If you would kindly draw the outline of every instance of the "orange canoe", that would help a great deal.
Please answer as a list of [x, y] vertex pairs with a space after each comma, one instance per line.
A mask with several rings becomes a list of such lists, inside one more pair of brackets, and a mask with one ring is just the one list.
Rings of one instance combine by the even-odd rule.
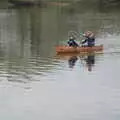
[[89, 47], [76, 47], [62, 46], [56, 46], [56, 52], [57, 54], [62, 53], [81, 53], [94, 52], [98, 52], [103, 50], [103, 45], [97, 45], [99, 46]]

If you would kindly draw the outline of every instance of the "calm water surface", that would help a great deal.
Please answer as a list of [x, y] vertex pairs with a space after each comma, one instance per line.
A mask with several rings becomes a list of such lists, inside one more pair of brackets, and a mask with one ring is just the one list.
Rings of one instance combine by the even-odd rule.
[[[17, 9], [12, 8], [0, 10], [0, 120], [34, 120], [32, 119], [41, 120], [103, 120], [119, 120], [120, 118], [120, 71], [120, 17], [119, 10], [103, 11], [102, 8], [86, 9], [84, 10], [82, 6], [78, 8], [78, 5], [72, 6], [51, 6], [53, 5], [40, 8], [35, 7], [27, 8], [22, 7]], [[56, 56], [55, 49], [55, 45], [67, 43], [68, 31], [82, 32], [86, 30], [91, 30], [96, 32], [96, 44], [104, 44], [104, 52], [99, 54], [93, 54], [78, 56], [74, 55]]]

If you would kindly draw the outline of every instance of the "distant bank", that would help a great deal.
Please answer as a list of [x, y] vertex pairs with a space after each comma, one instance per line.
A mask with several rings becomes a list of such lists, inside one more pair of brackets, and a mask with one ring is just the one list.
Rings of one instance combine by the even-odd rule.
[[8, 2], [13, 4], [14, 5], [18, 5], [16, 6], [21, 5], [31, 6], [34, 5], [40, 5], [44, 4], [51, 3], [51, 2], [57, 5], [58, 2], [59, 4], [62, 3], [67, 3], [71, 2], [75, 3], [76, 2], [81, 3], [79, 2], [83, 3], [84, 2], [86, 4], [90, 4], [88, 3], [94, 4], [95, 3], [105, 5], [116, 5], [120, 4], [120, 0], [6, 0], [4, 1], [8, 1]]
[[39, 5], [37, 6], [44, 5], [48, 5], [46, 4], [55, 5], [63, 5], [63, 6], [67, 5], [72, 2], [77, 2], [82, 0], [73, 0], [75, 1], [71, 0], [52, 0], [54, 1], [50, 0], [8, 0], [9, 3], [14, 5], [17, 6], [30, 6]]
[[70, 4], [68, 3], [76, 3], [80, 5], [85, 5], [83, 6], [91, 4], [91, 5], [95, 5], [108, 6], [112, 6], [110, 5], [114, 6], [112, 5], [116, 6], [120, 5], [120, 0], [0, 0], [0, 8], [5, 8], [9, 6], [29, 6], [38, 5], [38, 6], [50, 4], [53, 5], [61, 5], [65, 6]]
[[40, 5], [41, 3], [41, 1], [39, 0], [8, 0], [9, 3], [19, 6], [17, 5], [24, 5], [28, 6], [35, 5]]

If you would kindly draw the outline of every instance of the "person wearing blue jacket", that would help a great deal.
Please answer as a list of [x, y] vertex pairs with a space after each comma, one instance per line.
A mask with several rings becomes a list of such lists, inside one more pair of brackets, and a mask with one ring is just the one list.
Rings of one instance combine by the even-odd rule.
[[89, 31], [86, 31], [88, 32], [84, 32], [86, 33], [82, 35], [86, 38], [83, 42], [82, 40], [82, 42], [83, 47], [85, 43], [87, 43], [87, 47], [91, 47], [95, 46], [95, 36], [93, 32]]

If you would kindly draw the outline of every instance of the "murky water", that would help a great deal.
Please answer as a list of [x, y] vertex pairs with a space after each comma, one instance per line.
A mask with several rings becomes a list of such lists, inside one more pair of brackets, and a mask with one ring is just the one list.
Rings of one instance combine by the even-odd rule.
[[[0, 120], [34, 120], [32, 119], [41, 120], [46, 120], [50, 119], [55, 120], [99, 120], [103, 119], [108, 120], [119, 120], [120, 116], [120, 80], [120, 73], [119, 75], [120, 65], [120, 17], [119, 10], [104, 11], [102, 8], [85, 9], [77, 4], [73, 5], [56, 5], [52, 4], [41, 8], [35, 7], [26, 8], [22, 7], [18, 8], [1, 9], [0, 12]], [[55, 46], [61, 44], [65, 44], [68, 37], [68, 32], [70, 31], [83, 32], [90, 29], [96, 33], [96, 44], [104, 44], [104, 49], [103, 53], [96, 54], [94, 53], [86, 55], [78, 56], [75, 55], [57, 56], [55, 52]], [[81, 37], [78, 41], [82, 39]]]

